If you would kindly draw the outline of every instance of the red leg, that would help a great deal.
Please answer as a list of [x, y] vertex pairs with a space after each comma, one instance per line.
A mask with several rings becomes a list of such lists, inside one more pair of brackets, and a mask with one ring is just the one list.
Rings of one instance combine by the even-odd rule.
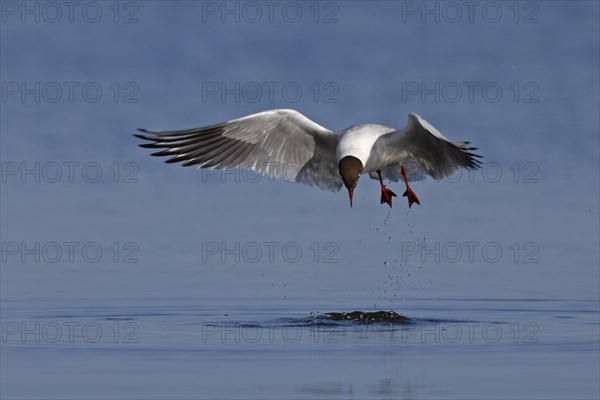
[[387, 189], [383, 183], [381, 172], [379, 169], [377, 172], [379, 179], [381, 187], [382, 192], [381, 195], [381, 204], [386, 203], [390, 206], [390, 209], [392, 206], [392, 197], [397, 197], [395, 193], [389, 189]]
[[420, 201], [416, 195], [409, 186], [404, 166], [401, 166], [401, 172], [403, 176], [405, 183], [406, 187], [406, 191], [404, 192], [403, 197], [408, 197], [409, 207], [410, 208], [414, 202], [420, 205]]

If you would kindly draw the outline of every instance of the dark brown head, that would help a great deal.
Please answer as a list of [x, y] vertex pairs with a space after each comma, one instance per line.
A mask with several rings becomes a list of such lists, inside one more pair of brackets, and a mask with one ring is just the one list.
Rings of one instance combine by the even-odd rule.
[[339, 171], [345, 186], [348, 189], [351, 208], [352, 206], [353, 191], [357, 184], [358, 180], [360, 176], [363, 171], [363, 167], [362, 163], [358, 158], [351, 156], [346, 156], [339, 161]]

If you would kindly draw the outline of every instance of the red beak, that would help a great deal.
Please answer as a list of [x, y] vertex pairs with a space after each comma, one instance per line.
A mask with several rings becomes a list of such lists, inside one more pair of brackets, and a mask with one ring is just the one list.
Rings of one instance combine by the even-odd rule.
[[353, 192], [353, 188], [350, 188], [348, 189], [350, 204], [352, 208]]

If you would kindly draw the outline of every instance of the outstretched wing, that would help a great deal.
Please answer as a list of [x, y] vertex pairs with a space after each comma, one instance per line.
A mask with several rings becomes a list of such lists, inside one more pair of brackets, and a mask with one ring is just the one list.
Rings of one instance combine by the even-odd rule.
[[339, 191], [342, 185], [336, 160], [336, 149], [339, 139], [339, 135], [317, 124], [295, 110], [270, 110], [215, 125], [185, 130], [169, 131], [155, 131], [140, 129], [143, 133], [134, 136], [152, 142], [139, 145], [145, 148], [164, 149], [151, 155], [156, 156], [170, 156], [166, 163], [182, 162], [184, 166], [196, 165], [200, 168], [245, 168], [268, 176], [318, 187], [324, 190]]
[[[451, 142], [435, 128], [425, 120], [415, 113], [410, 113], [406, 127], [401, 130], [390, 133], [379, 138], [374, 147], [375, 151], [379, 153], [388, 166], [382, 170], [383, 178], [398, 181], [403, 178], [400, 171], [402, 164], [406, 168], [409, 181], [424, 180], [424, 172], [437, 180], [453, 174], [460, 168], [475, 169], [480, 167], [479, 155], [472, 153], [477, 148], [469, 146], [469, 142]], [[374, 179], [379, 179], [375, 173], [369, 175]]]

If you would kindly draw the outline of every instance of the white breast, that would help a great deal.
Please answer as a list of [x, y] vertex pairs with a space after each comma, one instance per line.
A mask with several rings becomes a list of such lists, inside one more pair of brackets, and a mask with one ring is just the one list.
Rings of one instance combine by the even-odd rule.
[[367, 167], [371, 164], [373, 160], [369, 160], [371, 157], [371, 150], [374, 144], [379, 137], [390, 132], [396, 131], [394, 129], [383, 125], [373, 124], [366, 124], [362, 125], [355, 125], [347, 129], [341, 136], [337, 149], [337, 158], [338, 162], [343, 158], [347, 156], [353, 156], [357, 158], [362, 162], [364, 169], [364, 173], [369, 172]]

